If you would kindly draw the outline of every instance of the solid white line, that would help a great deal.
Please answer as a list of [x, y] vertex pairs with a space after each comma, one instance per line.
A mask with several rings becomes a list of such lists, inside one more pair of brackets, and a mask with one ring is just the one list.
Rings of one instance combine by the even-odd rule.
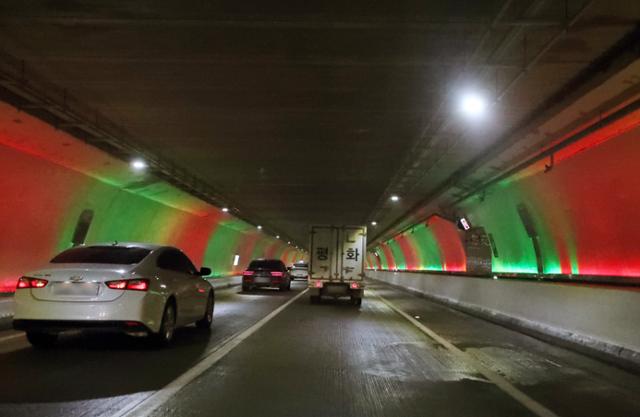
[[0, 338], [0, 343], [10, 340], [22, 337], [26, 336], [25, 335], [24, 333], [19, 333], [15, 334], [7, 336]]
[[545, 407], [521, 391], [509, 382], [508, 380], [487, 367], [480, 361], [470, 354], [461, 350], [446, 339], [397, 307], [389, 301], [372, 290], [369, 290], [390, 308], [410, 322], [428, 336], [440, 344], [476, 369], [481, 374], [503, 391], [536, 415], [540, 417], [558, 417], [558, 415]]
[[180, 390], [214, 365], [241, 343], [303, 295], [309, 290], [306, 289], [264, 317], [249, 328], [228, 339], [217, 347], [207, 356], [194, 366], [170, 383], [143, 400], [125, 409], [110, 417], [147, 417], [160, 406], [166, 402]]

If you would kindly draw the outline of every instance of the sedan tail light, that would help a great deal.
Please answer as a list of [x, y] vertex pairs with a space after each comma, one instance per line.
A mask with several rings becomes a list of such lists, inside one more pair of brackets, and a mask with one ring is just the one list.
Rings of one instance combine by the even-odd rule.
[[44, 279], [27, 277], [24, 276], [19, 279], [16, 287], [17, 289], [36, 288], [44, 288], [48, 283], [48, 281]]
[[271, 274], [271, 276], [276, 277], [281, 277], [283, 276], [283, 272], [277, 271], [272, 271]]
[[116, 290], [122, 290], [143, 291], [147, 291], [149, 287], [149, 279], [131, 279], [129, 280], [119, 280], [109, 281], [105, 282], [108, 288]]
[[248, 271], [244, 271], [243, 274], [243, 276], [251, 276], [255, 273], [252, 271], [246, 270]]

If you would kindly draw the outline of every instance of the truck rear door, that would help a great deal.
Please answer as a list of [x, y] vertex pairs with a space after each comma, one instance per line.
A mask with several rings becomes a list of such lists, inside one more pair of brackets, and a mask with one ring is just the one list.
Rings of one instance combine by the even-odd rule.
[[341, 228], [340, 239], [340, 269], [343, 281], [351, 281], [356, 280], [361, 282], [364, 278], [364, 266], [363, 259], [366, 252], [366, 227], [356, 226], [346, 226]]
[[328, 226], [312, 226], [311, 230], [310, 243], [311, 252], [310, 256], [309, 273], [310, 279], [321, 279], [330, 280], [339, 279], [338, 262], [338, 249], [339, 235], [338, 237], [339, 228]]

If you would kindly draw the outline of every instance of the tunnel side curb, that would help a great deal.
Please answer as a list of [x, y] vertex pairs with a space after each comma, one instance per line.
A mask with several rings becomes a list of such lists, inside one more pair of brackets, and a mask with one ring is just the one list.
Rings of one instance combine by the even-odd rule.
[[462, 312], [523, 333], [541, 340], [585, 354], [599, 360], [612, 364], [625, 370], [640, 374], [640, 352], [621, 346], [603, 341], [583, 334], [579, 334], [542, 323], [528, 320], [474, 304], [461, 301], [448, 297], [421, 291], [417, 289], [407, 287], [368, 276], [369, 279], [446, 306]]

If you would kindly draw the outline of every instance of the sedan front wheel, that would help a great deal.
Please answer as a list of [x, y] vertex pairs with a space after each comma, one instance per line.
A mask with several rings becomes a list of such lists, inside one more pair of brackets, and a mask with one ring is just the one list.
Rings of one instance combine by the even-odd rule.
[[196, 322], [196, 326], [201, 329], [210, 329], [213, 319], [214, 301], [214, 297], [213, 293], [209, 293], [209, 294], [204, 315], [202, 319]]

